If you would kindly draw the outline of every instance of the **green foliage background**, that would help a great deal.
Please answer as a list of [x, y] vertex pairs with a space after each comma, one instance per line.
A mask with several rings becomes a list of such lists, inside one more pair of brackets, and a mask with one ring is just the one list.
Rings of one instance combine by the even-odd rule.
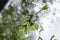
[[[25, 37], [25, 34], [27, 34], [28, 31], [37, 30], [39, 26], [37, 23], [35, 23], [38, 19], [37, 19], [38, 18], [37, 16], [39, 15], [36, 14], [36, 15], [30, 13], [30, 14], [28, 8], [31, 8], [32, 7], [33, 8], [35, 4], [32, 3], [37, 0], [26, 1], [26, 0], [21, 0], [21, 4], [20, 4], [23, 11], [20, 11], [20, 13], [17, 12], [17, 7], [12, 6], [11, 4], [10, 4], [8, 9], [5, 9], [2, 12], [1, 16], [2, 16], [2, 22], [0, 23], [0, 40], [28, 40], [28, 38], [27, 37]], [[42, 10], [47, 10], [48, 8], [46, 4], [44, 7], [42, 7]], [[34, 20], [34, 22], [32, 22], [33, 17], [36, 16], [36, 19]], [[23, 6], [23, 4], [26, 4]], [[38, 13], [38, 12], [37, 12]]]

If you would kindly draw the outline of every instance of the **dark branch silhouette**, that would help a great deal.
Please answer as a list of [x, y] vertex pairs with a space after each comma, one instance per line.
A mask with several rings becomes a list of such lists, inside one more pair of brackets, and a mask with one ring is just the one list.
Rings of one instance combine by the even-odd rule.
[[3, 8], [4, 10], [4, 7], [8, 1], [9, 0], [0, 0], [0, 12]]
[[35, 13], [35, 15], [39, 14], [42, 10], [43, 9], [39, 10], [39, 11]]

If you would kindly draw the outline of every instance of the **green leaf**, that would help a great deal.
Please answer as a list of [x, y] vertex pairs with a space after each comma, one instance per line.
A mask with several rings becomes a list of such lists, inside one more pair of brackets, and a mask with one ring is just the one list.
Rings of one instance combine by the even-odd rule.
[[50, 40], [54, 40], [52, 39], [56, 36], [52, 35], [50, 39]]
[[25, 21], [24, 19], [22, 22], [23, 25], [26, 25], [27, 23], [26, 19]]
[[47, 10], [48, 8], [48, 6], [46, 5], [42, 7], [42, 10]]
[[24, 27], [22, 26], [20, 26], [19, 29], [19, 31], [24, 31]]
[[28, 21], [27, 26], [28, 30], [30, 27], [30, 23]]
[[35, 23], [35, 24], [30, 27], [31, 32], [33, 30], [37, 30], [38, 28], [38, 24]]

